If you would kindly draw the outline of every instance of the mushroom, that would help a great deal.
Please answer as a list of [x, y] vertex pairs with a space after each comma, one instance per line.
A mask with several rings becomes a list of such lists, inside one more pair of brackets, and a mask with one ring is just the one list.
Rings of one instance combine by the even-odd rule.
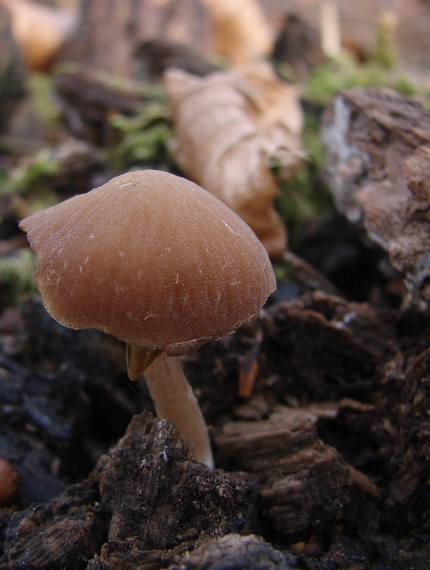
[[20, 223], [36, 255], [35, 278], [47, 311], [60, 323], [72, 329], [95, 328], [111, 334], [126, 343], [128, 377], [136, 380], [143, 372], [158, 414], [173, 421], [179, 432], [188, 442], [190, 454], [203, 463], [213, 465], [208, 433], [202, 414], [177, 358], [208, 342], [234, 332], [241, 324], [255, 317], [276, 286], [273, 271], [265, 249], [250, 228], [231, 210], [215, 197], [192, 182], [165, 172], [148, 170], [126, 173], [87, 193], [76, 196], [26, 218]]

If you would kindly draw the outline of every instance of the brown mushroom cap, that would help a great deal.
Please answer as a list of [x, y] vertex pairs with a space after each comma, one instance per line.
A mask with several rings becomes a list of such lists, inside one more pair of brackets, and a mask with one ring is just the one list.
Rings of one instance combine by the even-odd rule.
[[27, 233], [30, 244], [37, 256], [35, 276], [45, 307], [57, 321], [73, 329], [96, 328], [111, 334], [129, 344], [164, 351], [170, 355], [184, 354], [210, 340], [214, 340], [234, 331], [244, 322], [255, 316], [275, 287], [275, 278], [266, 251], [249, 227], [232, 211], [212, 195], [193, 183], [168, 173], [148, 170], [124, 174], [85, 194], [76, 196], [55, 206], [24, 219], [19, 226]]

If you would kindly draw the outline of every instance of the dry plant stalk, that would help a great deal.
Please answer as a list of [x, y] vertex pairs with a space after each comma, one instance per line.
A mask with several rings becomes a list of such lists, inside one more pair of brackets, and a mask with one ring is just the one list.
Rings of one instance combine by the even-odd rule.
[[270, 169], [271, 160], [276, 159], [283, 167], [283, 175], [291, 176], [300, 164], [302, 155], [302, 115], [296, 88], [279, 80], [268, 63], [259, 63], [245, 68], [216, 72], [203, 79], [176, 69], [169, 69], [165, 75], [165, 82], [171, 106], [176, 137], [171, 146], [172, 155], [185, 174], [221, 200], [243, 218], [260, 239], [272, 258], [280, 257], [286, 251], [287, 241], [285, 226], [274, 208], [274, 199], [278, 193], [276, 181]]

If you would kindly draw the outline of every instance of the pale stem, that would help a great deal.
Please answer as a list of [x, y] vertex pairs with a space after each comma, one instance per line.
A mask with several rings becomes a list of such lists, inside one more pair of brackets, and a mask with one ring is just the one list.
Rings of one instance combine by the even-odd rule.
[[320, 22], [321, 44], [322, 49], [325, 55], [329, 57], [338, 57], [341, 50], [341, 37], [340, 24], [339, 9], [337, 0], [320, 0]]
[[169, 357], [163, 352], [144, 370], [144, 377], [159, 416], [171, 420], [175, 425], [180, 435], [188, 443], [190, 456], [212, 468], [214, 464], [207, 427], [197, 400], [185, 375], [180, 360], [176, 357]]

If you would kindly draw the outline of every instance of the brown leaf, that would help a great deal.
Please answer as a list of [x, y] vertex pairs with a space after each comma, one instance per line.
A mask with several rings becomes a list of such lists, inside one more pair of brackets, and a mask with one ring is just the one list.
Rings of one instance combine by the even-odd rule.
[[177, 138], [172, 144], [171, 151], [176, 161], [185, 174], [223, 201], [247, 222], [265, 246], [271, 257], [279, 257], [286, 251], [286, 230], [274, 207], [273, 201], [279, 192], [269, 162], [275, 157], [282, 162], [285, 172], [292, 174], [300, 163], [302, 146], [301, 139], [302, 115], [295, 87], [279, 81], [269, 64], [261, 63], [241, 69], [213, 73], [203, 79], [175, 69], [168, 70], [165, 75], [165, 82], [172, 109]]

